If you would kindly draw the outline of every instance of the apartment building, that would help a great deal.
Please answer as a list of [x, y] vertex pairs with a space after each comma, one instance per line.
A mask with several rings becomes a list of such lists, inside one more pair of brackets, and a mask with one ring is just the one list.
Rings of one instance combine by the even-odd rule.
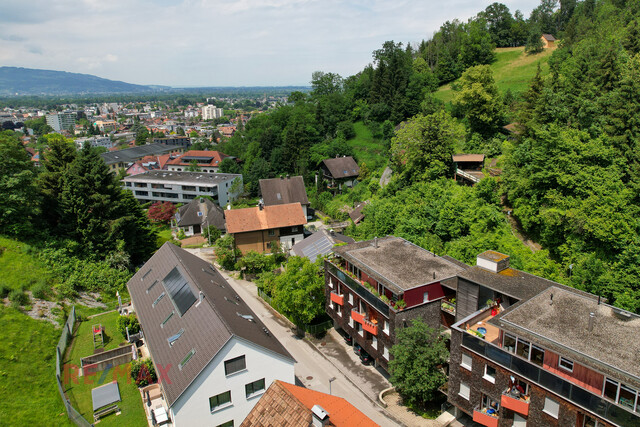
[[225, 158], [230, 157], [218, 151], [194, 150], [190, 150], [182, 155], [172, 159], [167, 164], [167, 169], [173, 171], [186, 171], [188, 167], [195, 163], [200, 170], [200, 171], [214, 173], [218, 172], [220, 164]]
[[451, 328], [451, 355], [449, 371], [448, 399], [456, 408], [472, 417], [475, 422], [487, 426], [623, 426], [640, 425], [640, 342], [632, 338], [640, 331], [640, 317], [604, 303], [596, 296], [509, 268], [507, 256], [493, 252], [479, 255], [477, 265], [461, 273], [458, 280], [457, 321]]
[[235, 200], [241, 193], [243, 189], [241, 174], [230, 174], [168, 171], [162, 170], [153, 170], [127, 177], [122, 180], [125, 189], [132, 191], [135, 198], [143, 202], [168, 201], [174, 203], [187, 203], [201, 196], [210, 196], [220, 206], [224, 208], [229, 202]]
[[113, 143], [110, 137], [98, 136], [93, 136], [91, 137], [81, 138], [77, 138], [75, 141], [77, 149], [81, 149], [85, 143], [89, 143], [91, 147], [103, 147], [109, 149], [113, 147]]
[[153, 138], [153, 143], [160, 143], [170, 145], [180, 146], [187, 149], [191, 146], [191, 142], [190, 137], [186, 136], [175, 135], [171, 135], [163, 138]]
[[217, 109], [215, 105], [207, 105], [202, 107], [202, 120], [211, 120], [222, 117], [223, 115], [223, 110], [222, 108], [218, 108]]
[[103, 153], [101, 153], [101, 156], [111, 171], [114, 172], [120, 169], [125, 169], [127, 168], [137, 161], [149, 156], [158, 156], [170, 153], [179, 153], [184, 151], [184, 148], [181, 146], [161, 144], [148, 144], [146, 145], [139, 146]]
[[408, 324], [413, 318], [422, 318], [430, 327], [439, 328], [444, 322], [444, 313], [441, 308], [442, 300], [455, 293], [455, 288], [451, 288], [453, 279], [465, 266], [450, 258], [440, 257], [401, 238], [389, 236], [372, 240], [354, 243], [334, 248], [334, 256], [325, 260], [325, 282], [326, 310], [333, 320], [336, 327], [352, 337], [353, 341], [368, 353], [377, 365], [386, 370], [390, 359], [389, 350], [396, 342], [396, 331]]
[[77, 114], [74, 112], [69, 112], [65, 111], [60, 113], [48, 114], [46, 116], [46, 122], [54, 131], [59, 132], [64, 130], [69, 131], [73, 131], [77, 117]]

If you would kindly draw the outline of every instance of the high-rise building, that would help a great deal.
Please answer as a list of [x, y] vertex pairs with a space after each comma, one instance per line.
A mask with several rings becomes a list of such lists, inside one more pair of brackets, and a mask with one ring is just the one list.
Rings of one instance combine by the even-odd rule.
[[77, 116], [75, 112], [60, 112], [62, 113], [46, 114], [46, 120], [47, 124], [52, 127], [54, 131], [59, 132], [63, 130], [72, 131], [74, 128]]
[[203, 107], [202, 108], [202, 119], [205, 120], [210, 120], [222, 117], [223, 115], [223, 110], [222, 108], [218, 108], [217, 109], [215, 105], [207, 105]]

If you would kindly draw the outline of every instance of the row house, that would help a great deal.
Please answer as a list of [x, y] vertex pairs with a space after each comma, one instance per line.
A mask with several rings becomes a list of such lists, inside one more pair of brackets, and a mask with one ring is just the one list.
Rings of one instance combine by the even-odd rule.
[[477, 264], [460, 272], [457, 277], [456, 322], [451, 328], [451, 352], [447, 392], [449, 402], [455, 406], [458, 415], [466, 414], [479, 424], [492, 427], [505, 426], [623, 426], [640, 425], [640, 412], [638, 392], [640, 388], [640, 343], [633, 338], [640, 330], [640, 317], [603, 303], [598, 297], [509, 267], [509, 256], [489, 251], [478, 256]]
[[[451, 281], [464, 265], [450, 258], [440, 257], [401, 238], [389, 236], [382, 238], [335, 247], [333, 257], [325, 259], [325, 288], [327, 313], [331, 316], [336, 327], [343, 330], [372, 357], [376, 365], [386, 370], [390, 359], [389, 349], [396, 343], [396, 330], [405, 326], [414, 318], [422, 318], [430, 327], [439, 328], [446, 313], [441, 310], [442, 301], [455, 291], [449, 287]], [[453, 324], [453, 318], [447, 321]]]

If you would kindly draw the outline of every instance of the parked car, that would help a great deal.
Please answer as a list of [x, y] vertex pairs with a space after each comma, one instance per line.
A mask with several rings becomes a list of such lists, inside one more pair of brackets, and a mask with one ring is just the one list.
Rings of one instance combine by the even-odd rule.
[[354, 343], [353, 346], [353, 350], [356, 355], [360, 356], [362, 351], [363, 351], [360, 345], [356, 343]]
[[373, 360], [371, 356], [365, 351], [361, 349], [360, 353], [360, 357], [361, 361], [364, 365], [368, 365], [372, 363]]
[[353, 344], [353, 340], [351, 336], [347, 334], [346, 333], [343, 337], [346, 344], [351, 346]]

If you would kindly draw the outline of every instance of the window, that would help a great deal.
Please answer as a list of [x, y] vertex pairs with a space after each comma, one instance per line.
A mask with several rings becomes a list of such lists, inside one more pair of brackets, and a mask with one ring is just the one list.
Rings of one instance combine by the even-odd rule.
[[263, 378], [261, 379], [245, 385], [246, 398], [247, 397], [248, 398], [253, 396], [264, 391], [265, 389], [265, 379]]
[[183, 370], [182, 369], [189, 361], [193, 356], [195, 353], [195, 349], [192, 349], [183, 359], [179, 364], [179, 370]]
[[[184, 332], [184, 329], [180, 329], [177, 333], [172, 336], [168, 338], [168, 342], [170, 346], [174, 346], [173, 345], [180, 337]], [[171, 316], [168, 317], [163, 324], [166, 323]]]
[[231, 394], [230, 390], [225, 392], [209, 398], [210, 407], [210, 411], [213, 412], [223, 407], [230, 406], [231, 402]]
[[174, 315], [175, 311], [172, 311], [165, 319], [161, 324], [161, 328], [164, 328], [164, 326], [171, 318]]
[[531, 362], [540, 366], [543, 366], [544, 356], [544, 349], [541, 348], [534, 345], [532, 345], [531, 348], [531, 359], [530, 357]]
[[298, 226], [294, 226], [292, 227], [291, 228], [291, 232], [298, 232], [298, 228], [299, 230]]
[[494, 410], [493, 414], [497, 414], [498, 411], [500, 406], [498, 402], [492, 399], [488, 396], [483, 394], [482, 397], [482, 407], [485, 408], [489, 409], [490, 408]]
[[152, 289], [158, 282], [156, 279], [149, 287], [146, 292], [148, 294]]
[[334, 287], [331, 276], [328, 284], [329, 286], [329, 287], [333, 289]]
[[503, 341], [503, 348], [507, 351], [513, 353], [515, 352], [516, 342], [516, 338], [513, 336], [505, 333]]
[[340, 305], [336, 305], [336, 311], [338, 315], [338, 316], [342, 317], [342, 307]]
[[530, 343], [527, 341], [520, 339], [518, 339], [516, 349], [516, 354], [528, 360], [529, 358], [530, 347]]
[[272, 236], [271, 237], [275, 236], [275, 230], [271, 229], [273, 230], [268, 230], [268, 236]]
[[470, 394], [470, 388], [467, 384], [461, 383], [460, 384], [459, 396], [463, 397], [464, 399], [469, 400]]
[[157, 298], [153, 303], [152, 305], [153, 309], [165, 295], [165, 294], [164, 290]]
[[613, 401], [617, 401], [617, 394], [619, 383], [616, 381], [607, 378], [605, 382], [603, 394], [604, 396], [605, 397]]
[[574, 362], [570, 360], [563, 357], [560, 357], [559, 362], [559, 367], [570, 372], [574, 371], [573, 370]]
[[634, 390], [628, 387], [621, 383], [619, 394], [619, 404], [633, 411], [635, 407], [636, 399], [637, 392]]
[[485, 369], [484, 373], [483, 378], [484, 379], [492, 383], [495, 383], [496, 369], [493, 367], [489, 365], [485, 365]]
[[245, 356], [243, 355], [238, 357], [228, 360], [224, 362], [225, 368], [225, 375], [229, 375], [246, 369], [246, 363]]
[[350, 315], [349, 318], [349, 323], [348, 321], [349, 326], [353, 328], [354, 326], [354, 322], [352, 317]]
[[371, 344], [374, 349], [377, 349], [377, 338], [376, 336], [372, 336], [372, 342]]
[[145, 272], [141, 279], [142, 280], [144, 280], [152, 271], [152, 269], [150, 269], [146, 272]]
[[384, 347], [381, 344], [381, 346], [383, 350], [383, 355], [384, 359], [389, 360], [389, 353], [388, 348]]
[[355, 326], [356, 331], [357, 331], [360, 336], [363, 336], [363, 332], [362, 325], [360, 323], [356, 323]]
[[601, 427], [604, 425], [603, 424], [590, 416], [585, 414], [583, 414], [583, 422], [582, 427]]
[[559, 408], [559, 403], [552, 399], [548, 397], [545, 397], [543, 412], [557, 419], [558, 418]]
[[512, 426], [515, 427], [526, 427], [526, 418], [525, 418], [518, 414], [514, 412], [514, 420]]
[[461, 366], [465, 368], [465, 369], [472, 370], [472, 358], [469, 354], [463, 353], [462, 354]]
[[234, 427], [234, 420], [233, 420], [226, 422], [217, 426], [218, 427]]
[[383, 325], [383, 330], [388, 336], [389, 334], [389, 322], [386, 320], [384, 320]]
[[199, 217], [203, 216], [203, 212], [197, 212], [197, 216]]
[[354, 305], [353, 294], [349, 293], [348, 296], [348, 301], [350, 305]]
[[429, 301], [428, 292], [424, 292], [423, 295], [423, 303], [425, 303]]

